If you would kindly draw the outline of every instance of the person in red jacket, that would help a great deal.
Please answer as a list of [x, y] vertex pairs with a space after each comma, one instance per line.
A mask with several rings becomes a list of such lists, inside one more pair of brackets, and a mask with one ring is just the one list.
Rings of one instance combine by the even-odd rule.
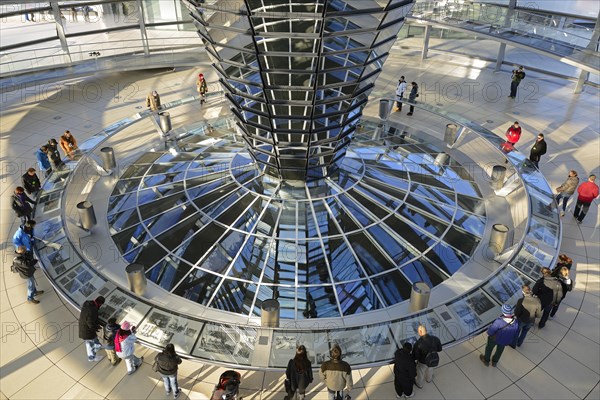
[[521, 136], [521, 134], [522, 130], [517, 121], [515, 121], [513, 125], [512, 125], [507, 129], [506, 134], [507, 142], [513, 146], [518, 142]]
[[576, 206], [573, 214], [576, 219], [578, 223], [582, 223], [584, 218], [587, 213], [592, 202], [599, 194], [599, 187], [595, 184], [596, 176], [592, 174], [589, 176], [588, 181], [581, 184], [577, 190], [578, 196]]

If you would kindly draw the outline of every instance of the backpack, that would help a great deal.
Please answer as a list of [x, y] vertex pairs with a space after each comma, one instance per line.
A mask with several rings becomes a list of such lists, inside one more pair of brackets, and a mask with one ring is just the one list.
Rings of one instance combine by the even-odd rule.
[[13, 262], [10, 267], [11, 272], [13, 273], [17, 273], [19, 272], [17, 268], [14, 263], [14, 262], [17, 258], [15, 257], [13, 260]]
[[434, 351], [428, 352], [425, 358], [425, 364], [429, 367], [437, 367], [439, 363], [439, 356], [438, 352]]

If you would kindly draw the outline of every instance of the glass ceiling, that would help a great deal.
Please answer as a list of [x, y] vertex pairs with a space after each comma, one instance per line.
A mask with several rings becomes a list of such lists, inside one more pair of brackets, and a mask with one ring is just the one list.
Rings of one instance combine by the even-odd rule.
[[123, 174], [109, 200], [108, 220], [113, 240], [127, 261], [145, 265], [147, 278], [170, 292], [206, 306], [247, 316], [259, 316], [261, 302], [275, 297], [281, 303], [281, 318], [293, 319], [338, 317], [381, 309], [409, 299], [412, 282], [424, 281], [433, 287], [448, 278], [466, 262], [480, 241], [486, 221], [483, 201], [476, 184], [454, 159], [445, 167], [434, 166], [433, 162], [439, 150], [431, 144], [395, 136], [393, 145], [386, 139], [372, 140], [369, 125], [365, 124], [365, 136], [359, 136], [350, 147], [339, 171], [328, 179], [295, 186], [271, 178], [260, 169], [233, 134], [221, 132], [219, 138], [191, 135], [176, 151], [143, 153]]

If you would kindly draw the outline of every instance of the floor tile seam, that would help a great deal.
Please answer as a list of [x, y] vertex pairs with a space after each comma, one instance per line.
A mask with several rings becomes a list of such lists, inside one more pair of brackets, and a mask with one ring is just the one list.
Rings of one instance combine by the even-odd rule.
[[600, 385], [600, 380], [599, 380], [594, 387], [590, 390], [587, 395], [583, 397], [583, 399], [587, 399], [594, 390], [594, 389]]
[[[110, 399], [109, 395], [114, 391], [115, 387], [120, 384], [123, 379], [129, 375], [125, 374], [119, 379], [116, 382], [112, 387], [106, 396], [104, 396], [98, 393], [91, 389], [86, 385], [82, 383], [82, 379], [92, 372], [98, 365], [98, 363], [94, 363], [96, 364], [86, 372], [77, 382], [87, 389], [93, 392], [106, 399]], [[109, 380], [104, 380], [105, 383]]]
[[13, 393], [11, 397], [6, 396], [10, 399], [13, 396], [17, 395], [20, 392], [26, 388], [36, 379], [48, 371], [54, 366], [56, 366], [49, 358], [48, 361], [52, 364], [47, 368], [45, 369], [37, 375], [33, 376], [28, 376], [27, 379], [28, 379], [25, 384], [20, 387], [15, 393]]
[[600, 378], [600, 371], [597, 371], [581, 362], [576, 358], [571, 356], [571, 355], [561, 349], [557, 346], [550, 354], [556, 350], [558, 350], [565, 354], [567, 356], [571, 358], [581, 365], [588, 369], [594, 373]]
[[[150, 399], [150, 397], [158, 385], [162, 382], [161, 378], [160, 377], [152, 388], [150, 392], [146, 398], [146, 400]], [[179, 380], [177, 383], [179, 384]]]
[[[554, 377], [550, 372], [546, 370], [540, 365], [539, 367], [540, 369], [551, 377], [562, 386], [574, 395], [576, 399], [583, 399], [586, 397], [580, 397], [570, 389], [562, 383], [560, 379], [558, 377]], [[598, 378], [600, 381], [600, 374], [599, 376], [597, 372]]]

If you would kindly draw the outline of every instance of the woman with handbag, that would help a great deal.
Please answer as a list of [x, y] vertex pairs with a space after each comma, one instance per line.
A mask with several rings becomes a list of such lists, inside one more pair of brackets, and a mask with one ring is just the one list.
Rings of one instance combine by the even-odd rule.
[[[512, 344], [515, 336], [519, 330], [519, 324], [517, 318], [514, 317], [514, 308], [508, 304], [504, 304], [502, 307], [502, 316], [496, 319], [490, 326], [487, 331], [488, 337], [487, 343], [485, 349], [485, 354], [480, 354], [480, 360], [487, 366], [489, 366], [491, 357], [492, 366], [495, 368], [499, 360], [506, 345]], [[495, 346], [496, 350], [492, 358], [491, 354]]]
[[313, 381], [313, 374], [310, 360], [308, 358], [307, 351], [304, 345], [301, 345], [297, 348], [295, 357], [289, 360], [286, 372], [286, 379], [285, 384], [288, 395], [286, 397], [287, 400], [304, 400], [307, 386]]
[[178, 398], [180, 391], [177, 380], [178, 365], [182, 363], [182, 359], [177, 355], [173, 344], [168, 343], [163, 351], [156, 356], [153, 365], [153, 370], [160, 373], [164, 383], [166, 395], [169, 396], [173, 392], [174, 399]]

